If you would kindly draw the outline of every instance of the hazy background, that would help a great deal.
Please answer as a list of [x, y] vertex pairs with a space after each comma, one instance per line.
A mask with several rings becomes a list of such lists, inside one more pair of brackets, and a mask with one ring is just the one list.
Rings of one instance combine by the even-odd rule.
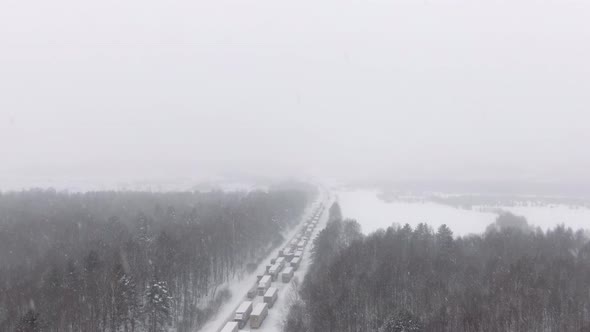
[[361, 1], [286, 1], [266, 0], [156, 1], [2, 0], [0, 8], [0, 189], [50, 183], [66, 183], [82, 179], [102, 183], [139, 180], [201, 178], [217, 175], [277, 177], [311, 175], [342, 181], [415, 181], [548, 182], [574, 184], [590, 182], [590, 64], [590, 2], [584, 0], [436, 1], [395, 0]]

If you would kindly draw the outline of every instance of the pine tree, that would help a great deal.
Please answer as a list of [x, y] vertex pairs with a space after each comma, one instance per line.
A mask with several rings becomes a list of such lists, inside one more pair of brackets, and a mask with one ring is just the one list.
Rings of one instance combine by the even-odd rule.
[[451, 258], [453, 255], [453, 251], [452, 253], [454, 242], [453, 233], [447, 225], [443, 224], [438, 229], [436, 236], [436, 243], [438, 254], [438, 259], [442, 264], [446, 264], [451, 263]]
[[139, 300], [137, 295], [136, 286], [134, 279], [128, 276], [124, 276], [123, 285], [125, 302], [127, 309], [127, 320], [125, 324], [126, 327], [129, 322], [132, 332], [135, 331], [135, 326], [137, 321], [140, 317], [140, 307]]
[[41, 324], [39, 314], [32, 309], [30, 309], [20, 320], [17, 327], [16, 332], [41, 332]]
[[81, 273], [73, 260], [69, 260], [67, 264], [64, 280], [63, 289], [64, 295], [64, 304], [66, 308], [68, 318], [70, 319], [71, 328], [74, 330], [80, 329], [81, 310], [80, 309], [81, 301], [83, 290], [83, 282]]
[[119, 263], [114, 269], [113, 281], [114, 285], [113, 296], [114, 303], [112, 323], [113, 325], [113, 330], [118, 330], [121, 325], [124, 325], [126, 331], [129, 325], [131, 325], [131, 330], [134, 330], [135, 322], [137, 319], [138, 303], [135, 288], [135, 284], [132, 279], [124, 270], [122, 266]]
[[158, 281], [154, 279], [151, 284], [147, 287], [145, 296], [146, 296], [145, 310], [148, 316], [148, 328], [149, 332], [156, 332], [160, 331], [170, 317], [170, 313], [172, 297], [170, 295], [167, 288], [166, 282], [162, 281]]
[[390, 316], [385, 322], [379, 331], [380, 332], [419, 332], [424, 331], [423, 326], [419, 319], [407, 310], [401, 310], [396, 313]]
[[329, 210], [329, 221], [338, 220], [342, 220], [342, 214], [340, 206], [336, 201], [335, 203], [333, 203]]
[[83, 302], [85, 302], [85, 311], [83, 314], [85, 327], [82, 329], [87, 330], [94, 330], [98, 329], [98, 326], [100, 314], [100, 301], [101, 293], [99, 279], [102, 263], [97, 252], [95, 250], [91, 250], [85, 257], [83, 262], [84, 268], [83, 272], [84, 284], [84, 293]]

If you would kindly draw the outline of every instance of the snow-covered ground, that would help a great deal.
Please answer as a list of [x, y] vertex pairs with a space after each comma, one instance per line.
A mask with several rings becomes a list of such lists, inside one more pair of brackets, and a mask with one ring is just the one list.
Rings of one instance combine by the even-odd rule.
[[[484, 232], [487, 226], [495, 221], [497, 214], [486, 208], [467, 210], [430, 202], [419, 202], [413, 203], [397, 201], [388, 203], [378, 198], [376, 191], [364, 190], [354, 191], [337, 191], [337, 199], [341, 206], [343, 214], [346, 218], [354, 218], [359, 222], [365, 235], [380, 228], [386, 228], [395, 223], [402, 225], [406, 223], [415, 226], [421, 222], [427, 223], [435, 229], [442, 224], [447, 224], [456, 235], [462, 235]], [[584, 208], [574, 208], [562, 205], [555, 206], [533, 206], [511, 207], [495, 206], [494, 209], [509, 211], [515, 214], [524, 216], [530, 224], [540, 227], [545, 230], [562, 223], [574, 229], [585, 228], [590, 228], [590, 209]]]
[[[246, 294], [257, 282], [256, 276], [260, 274], [264, 274], [265, 266], [273, 258], [277, 257], [279, 249], [285, 247], [303, 226], [303, 222], [311, 217], [315, 210], [311, 208], [317, 204], [312, 204], [303, 215], [301, 223], [287, 234], [284, 243], [265, 258], [255, 272], [246, 276], [242, 279], [235, 279], [227, 285], [232, 295], [231, 299], [221, 306], [217, 313], [200, 331], [209, 332], [216, 332], [221, 330], [227, 321], [231, 319], [235, 310], [242, 301], [246, 300]], [[270, 309], [267, 317], [258, 331], [275, 332], [280, 331], [280, 325], [287, 310], [288, 300], [287, 302], [288, 294], [292, 292], [293, 284], [286, 284], [278, 280], [272, 283], [272, 287], [277, 287], [279, 291], [278, 299], [274, 306]], [[302, 280], [308, 268], [311, 242], [310, 242], [305, 250], [300, 267], [294, 274], [294, 279]], [[319, 201], [325, 204], [326, 208], [311, 238], [314, 238], [320, 230], [324, 228], [327, 220], [328, 210], [329, 206], [325, 196], [321, 196]], [[262, 296], [257, 296], [254, 300], [254, 304], [262, 302]], [[244, 329], [249, 331], [249, 325]]]

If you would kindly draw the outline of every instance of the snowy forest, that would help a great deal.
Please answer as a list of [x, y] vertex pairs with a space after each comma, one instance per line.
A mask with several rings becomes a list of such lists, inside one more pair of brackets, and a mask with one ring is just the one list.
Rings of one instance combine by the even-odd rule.
[[285, 320], [284, 332], [363, 331], [396, 332], [441, 331], [590, 331], [590, 246], [587, 233], [559, 226], [546, 232], [529, 226], [524, 218], [506, 213], [499, 215], [495, 223], [489, 226], [484, 234], [454, 237], [451, 229], [444, 225], [435, 231], [425, 224], [414, 227], [396, 225], [366, 236], [361, 233], [359, 224], [354, 220], [343, 220], [339, 205], [331, 206], [329, 224], [314, 241], [313, 263]]
[[180, 192], [176, 193], [132, 192], [102, 192], [68, 193], [51, 190], [33, 190], [0, 194], [0, 331], [161, 331], [171, 327], [178, 331], [192, 331], [199, 327], [230, 294], [217, 288], [231, 278], [256, 266], [260, 259], [282, 241], [282, 232], [298, 221], [314, 193], [313, 188], [302, 185], [271, 188], [267, 191], [239, 192]]

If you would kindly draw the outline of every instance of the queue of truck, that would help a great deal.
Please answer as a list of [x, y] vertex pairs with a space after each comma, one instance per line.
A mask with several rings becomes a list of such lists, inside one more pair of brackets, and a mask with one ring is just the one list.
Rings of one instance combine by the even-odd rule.
[[[286, 247], [280, 250], [276, 258], [271, 259], [270, 264], [266, 266], [264, 274], [257, 277], [257, 282], [247, 293], [247, 300], [241, 303], [234, 313], [233, 320], [226, 323], [220, 332], [237, 332], [246, 327], [249, 321], [251, 329], [258, 329], [263, 323], [268, 314], [268, 310], [272, 308], [278, 298], [278, 288], [272, 286], [272, 282], [277, 282], [288, 283], [292, 280], [294, 273], [300, 266], [303, 253], [320, 218], [325, 208], [323, 204], [316, 208], [312, 217], [306, 221], [301, 229], [293, 239], [288, 243]], [[254, 304], [254, 299], [258, 296], [262, 296], [262, 302]]]

